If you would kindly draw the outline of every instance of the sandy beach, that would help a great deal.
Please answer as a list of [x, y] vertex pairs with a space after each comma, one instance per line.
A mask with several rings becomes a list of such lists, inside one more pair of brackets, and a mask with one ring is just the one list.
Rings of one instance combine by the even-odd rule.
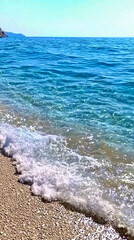
[[11, 159], [4, 156], [0, 154], [0, 240], [28, 240], [26, 239], [33, 240], [41, 239], [48, 240], [58, 240], [62, 239], [66, 240], [91, 239], [96, 239], [100, 240], [105, 239], [112, 239], [117, 240], [126, 239], [120, 237], [111, 226], [107, 225], [106, 226], [95, 223], [91, 218], [86, 217], [80, 213], [74, 212], [68, 209], [56, 202], [50, 203], [46, 203], [42, 202], [40, 198], [35, 196], [32, 196], [30, 190], [30, 186], [21, 184], [18, 181], [18, 176], [15, 172], [15, 169], [11, 162]]

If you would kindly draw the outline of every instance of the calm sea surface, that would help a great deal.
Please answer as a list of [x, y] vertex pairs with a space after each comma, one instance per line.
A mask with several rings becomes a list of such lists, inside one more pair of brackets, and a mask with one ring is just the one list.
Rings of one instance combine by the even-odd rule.
[[20, 181], [33, 183], [32, 190], [35, 194], [40, 195], [48, 200], [59, 200], [68, 202], [76, 207], [92, 214], [98, 215], [107, 220], [111, 220], [118, 226], [121, 222], [126, 225], [131, 231], [134, 226], [134, 38], [34, 38], [14, 39], [9, 38], [0, 40], [0, 137], [1, 145], [7, 154], [11, 155], [17, 162], [17, 167], [21, 174]]

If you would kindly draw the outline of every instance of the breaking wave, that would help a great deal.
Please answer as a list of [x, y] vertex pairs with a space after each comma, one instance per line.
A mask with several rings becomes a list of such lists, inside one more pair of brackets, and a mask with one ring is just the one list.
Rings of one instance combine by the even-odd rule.
[[[134, 232], [131, 226], [127, 226], [127, 222], [126, 224], [123, 212], [120, 208], [103, 197], [103, 191], [99, 189], [97, 180], [91, 176], [92, 171], [96, 169], [101, 168], [103, 163], [101, 163], [95, 158], [87, 156], [83, 156], [71, 149], [67, 147], [66, 139], [62, 136], [50, 135], [36, 131], [32, 131], [26, 128], [18, 128], [8, 124], [0, 124], [0, 142], [2, 151], [8, 156], [12, 158], [13, 163], [20, 174], [19, 179], [20, 183], [28, 183], [31, 187], [32, 194], [39, 195], [44, 199], [48, 201], [54, 201], [56, 200], [67, 203], [79, 210], [96, 217], [100, 220], [110, 222], [115, 226], [119, 228], [126, 228], [129, 234], [134, 235]], [[88, 169], [89, 173], [87, 177], [84, 174], [84, 162], [87, 162]]]

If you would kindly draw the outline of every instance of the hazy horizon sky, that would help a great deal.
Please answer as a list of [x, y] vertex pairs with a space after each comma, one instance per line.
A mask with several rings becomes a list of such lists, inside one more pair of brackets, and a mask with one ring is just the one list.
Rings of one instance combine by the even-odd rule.
[[0, 26], [3, 30], [8, 31], [19, 33], [20, 32], [28, 36], [61, 36], [65, 37], [69, 36], [90, 37], [134, 37], [134, 0], [0, 0]]

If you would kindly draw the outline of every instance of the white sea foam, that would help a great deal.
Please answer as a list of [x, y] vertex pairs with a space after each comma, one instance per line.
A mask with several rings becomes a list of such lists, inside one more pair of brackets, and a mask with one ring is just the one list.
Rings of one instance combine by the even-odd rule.
[[[117, 226], [121, 227], [122, 226], [126, 227], [123, 214], [118, 207], [108, 201], [103, 199], [101, 190], [99, 190], [97, 181], [89, 174], [88, 178], [84, 178], [84, 174], [80, 169], [83, 161], [88, 162], [88, 169], [92, 170], [101, 167], [101, 164], [94, 158], [80, 155], [66, 146], [66, 140], [62, 136], [48, 135], [35, 131], [33, 132], [27, 129], [14, 127], [8, 124], [0, 124], [0, 142], [2, 150], [9, 156], [11, 156], [13, 160], [13, 164], [16, 165], [17, 170], [20, 174], [19, 181], [22, 183], [27, 183], [31, 185], [31, 190], [34, 194], [43, 196], [41, 197], [48, 201], [57, 200], [71, 204], [76, 208], [104, 220], [113, 222]], [[131, 234], [134, 234], [134, 233], [130, 227]]]

